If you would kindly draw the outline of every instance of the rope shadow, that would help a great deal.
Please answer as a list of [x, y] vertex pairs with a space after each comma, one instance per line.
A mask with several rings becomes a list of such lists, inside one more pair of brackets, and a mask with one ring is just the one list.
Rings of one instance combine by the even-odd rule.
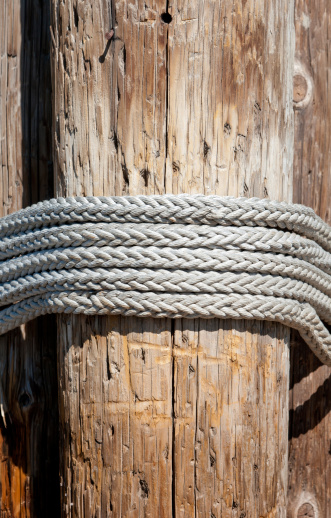
[[[292, 389], [299, 383], [306, 378], [314, 376], [321, 380], [318, 388], [305, 402], [294, 409], [290, 409], [289, 416], [289, 440], [305, 434], [316, 427], [331, 411], [331, 370], [324, 366], [312, 352], [298, 333], [293, 331], [291, 342], [291, 359], [290, 363], [291, 367], [290, 376], [290, 389]], [[321, 368], [323, 369], [320, 374], [316, 371]]]
[[289, 421], [290, 425], [289, 430], [289, 441], [293, 438], [297, 438], [301, 435], [305, 434], [309, 431], [314, 429], [328, 414], [331, 410], [331, 374], [319, 387], [304, 404], [300, 405], [294, 409], [291, 409], [289, 415]]

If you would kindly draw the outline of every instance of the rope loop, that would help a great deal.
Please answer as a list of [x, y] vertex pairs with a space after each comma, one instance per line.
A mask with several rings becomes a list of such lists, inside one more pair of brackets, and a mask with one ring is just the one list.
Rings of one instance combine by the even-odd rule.
[[0, 334], [4, 333], [40, 315], [48, 313], [82, 313], [92, 315], [122, 314], [145, 317], [254, 319], [275, 321], [296, 329], [323, 363], [331, 366], [331, 336], [326, 326], [331, 324], [331, 228], [308, 207], [267, 200], [197, 195], [94, 197], [60, 198], [42, 202], [0, 219]]

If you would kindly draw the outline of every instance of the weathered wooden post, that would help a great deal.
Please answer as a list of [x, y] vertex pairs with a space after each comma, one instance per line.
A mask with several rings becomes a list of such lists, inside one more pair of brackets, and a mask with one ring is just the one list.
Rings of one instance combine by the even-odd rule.
[[[215, 2], [211, 0], [134, 2], [126, 0], [104, 3], [52, 0], [53, 137], [57, 195], [111, 195], [167, 193], [195, 193], [254, 196], [292, 201], [293, 114], [292, 109], [292, 80], [294, 51], [293, 0]], [[167, 517], [286, 517], [289, 330], [281, 325], [264, 322], [209, 320], [163, 320], [111, 317], [97, 318], [62, 316], [58, 318], [58, 360], [60, 411], [62, 516]], [[107, 42], [105, 33], [114, 28], [114, 37]]]

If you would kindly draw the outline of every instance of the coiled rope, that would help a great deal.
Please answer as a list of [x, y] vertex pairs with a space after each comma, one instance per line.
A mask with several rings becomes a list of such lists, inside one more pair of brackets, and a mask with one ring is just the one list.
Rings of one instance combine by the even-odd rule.
[[119, 314], [146, 317], [165, 317], [254, 319], [276, 321], [297, 329], [322, 362], [331, 366], [331, 335], [323, 323], [331, 324], [331, 228], [308, 207], [265, 200], [197, 195], [160, 196], [61, 198], [43, 202], [0, 219], [0, 312], [0, 334], [4, 333], [40, 315], [51, 313]]

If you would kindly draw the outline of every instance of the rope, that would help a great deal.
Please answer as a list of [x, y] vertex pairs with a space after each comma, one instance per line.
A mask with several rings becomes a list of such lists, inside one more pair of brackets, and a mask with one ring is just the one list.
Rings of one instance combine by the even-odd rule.
[[116, 314], [146, 317], [255, 319], [275, 321], [296, 328], [322, 362], [331, 365], [331, 335], [321, 320], [331, 325], [331, 229], [309, 208], [298, 205], [255, 199], [208, 196], [167, 195], [163, 196], [61, 198], [43, 202], [0, 219], [0, 330], [2, 334], [40, 315], [48, 313], [82, 313], [92, 315]]

